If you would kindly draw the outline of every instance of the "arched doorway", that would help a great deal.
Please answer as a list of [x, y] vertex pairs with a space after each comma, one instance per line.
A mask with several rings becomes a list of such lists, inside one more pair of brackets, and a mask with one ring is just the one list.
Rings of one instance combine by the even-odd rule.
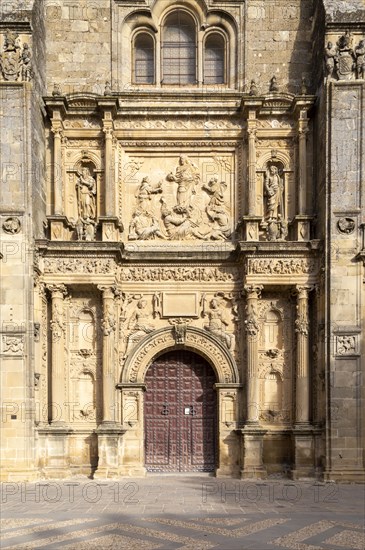
[[216, 393], [213, 386], [216, 381], [215, 373], [208, 362], [197, 354], [183, 350], [175, 350], [166, 353], [156, 359], [148, 369], [145, 378], [146, 390], [144, 402], [145, 452], [145, 467], [148, 472], [207, 472], [214, 471], [216, 466], [216, 440], [217, 406]]

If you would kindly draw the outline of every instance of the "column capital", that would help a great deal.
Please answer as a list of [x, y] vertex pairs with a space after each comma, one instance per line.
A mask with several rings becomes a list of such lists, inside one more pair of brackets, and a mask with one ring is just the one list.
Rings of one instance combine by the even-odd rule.
[[63, 298], [68, 294], [67, 287], [63, 284], [48, 284], [47, 286], [46, 284], [46, 289], [51, 293], [52, 297], [57, 298]]
[[245, 285], [243, 291], [246, 295], [248, 299], [259, 299], [261, 295], [261, 291], [264, 289], [263, 285]]
[[117, 296], [119, 296], [119, 291], [115, 286], [105, 285], [97, 285], [97, 289], [101, 291], [103, 295], [103, 299], [113, 299]]
[[316, 287], [313, 285], [296, 285], [293, 289], [293, 295], [298, 297], [296, 298], [301, 299], [307, 299], [308, 297], [309, 292], [311, 292]]

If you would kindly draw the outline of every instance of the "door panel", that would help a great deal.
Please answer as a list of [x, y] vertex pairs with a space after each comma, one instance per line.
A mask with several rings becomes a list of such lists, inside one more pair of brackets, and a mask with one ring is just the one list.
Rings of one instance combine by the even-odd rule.
[[167, 353], [155, 361], [148, 370], [146, 375], [145, 412], [145, 442], [146, 470], [151, 471], [174, 471], [178, 472], [199, 471], [213, 471], [216, 464], [216, 394], [213, 388], [215, 381], [215, 375], [209, 364], [201, 357], [190, 352], [182, 351], [175, 351]]

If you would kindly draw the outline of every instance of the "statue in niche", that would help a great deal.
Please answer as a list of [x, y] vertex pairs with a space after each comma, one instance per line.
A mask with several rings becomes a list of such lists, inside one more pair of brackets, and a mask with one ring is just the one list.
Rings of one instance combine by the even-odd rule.
[[94, 219], [96, 216], [96, 203], [95, 199], [96, 195], [96, 181], [92, 176], [88, 167], [84, 166], [80, 172], [78, 172], [78, 180], [76, 185], [78, 198], [79, 214], [80, 218], [85, 219], [89, 218]]
[[272, 164], [267, 167], [264, 182], [265, 212], [265, 222], [262, 226], [266, 228], [267, 241], [284, 241], [288, 234], [288, 225], [285, 217], [284, 202], [284, 184], [283, 179], [280, 175], [278, 166]]
[[283, 181], [279, 174], [278, 167], [272, 164], [271, 166], [267, 168], [264, 183], [264, 190], [266, 198], [266, 218], [268, 223], [281, 219], [285, 219], [284, 212], [284, 200], [283, 202], [284, 185]]
[[356, 62], [356, 75], [358, 79], [365, 79], [365, 40], [361, 40], [359, 44], [356, 48], [355, 50]]
[[166, 202], [163, 198], [160, 199], [161, 205], [161, 211], [162, 219], [166, 229], [166, 231], [170, 239], [175, 240], [182, 240], [194, 237], [200, 239], [204, 239], [206, 236], [199, 232], [198, 228], [200, 220], [195, 219], [196, 210], [191, 207], [187, 208], [176, 204], [172, 209], [167, 207]]
[[214, 226], [210, 233], [205, 238], [216, 240], [222, 240], [228, 238], [231, 234], [229, 212], [226, 204], [224, 200], [224, 193], [227, 188], [227, 184], [224, 182], [219, 182], [217, 177], [215, 175], [207, 184], [202, 186], [202, 189], [206, 191], [211, 197], [209, 203], [206, 208], [206, 213], [210, 221]]
[[181, 207], [188, 208], [191, 204], [192, 195], [196, 194], [195, 186], [200, 182], [200, 177], [197, 166], [189, 159], [187, 155], [181, 155], [179, 159], [179, 164], [176, 169], [174, 175], [171, 171], [166, 178], [168, 182], [175, 182], [178, 184], [176, 200], [177, 198], [177, 205]]
[[77, 239], [79, 240], [92, 241], [95, 239], [96, 219], [96, 180], [91, 174], [90, 169], [85, 165], [78, 174], [78, 179], [76, 185], [78, 212], [78, 219], [75, 224]]
[[218, 300], [214, 298], [210, 303], [210, 310], [203, 315], [208, 316], [209, 322], [207, 325], [204, 325], [204, 329], [210, 332], [216, 336], [229, 350], [232, 346], [232, 335], [225, 331], [227, 326], [228, 328], [229, 323], [223, 310], [220, 305]]

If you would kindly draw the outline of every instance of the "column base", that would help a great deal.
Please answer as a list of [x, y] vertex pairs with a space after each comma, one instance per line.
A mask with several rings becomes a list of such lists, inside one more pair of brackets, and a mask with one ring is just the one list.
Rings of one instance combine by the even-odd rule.
[[96, 432], [98, 439], [98, 449], [99, 459], [98, 466], [94, 473], [93, 478], [98, 479], [115, 478], [121, 476], [122, 458], [122, 438], [126, 430], [121, 425], [111, 421], [105, 421], [97, 428]]
[[312, 480], [316, 478], [314, 442], [314, 433], [315, 429], [308, 423], [299, 423], [295, 425], [292, 433], [294, 448], [294, 467], [291, 472], [291, 476], [293, 480]]
[[243, 429], [239, 430], [242, 436], [242, 467], [240, 473], [241, 479], [265, 479], [267, 476], [267, 472], [263, 462], [263, 439], [267, 431], [259, 426], [252, 423], [245, 426]]
[[70, 459], [70, 440], [69, 436], [75, 431], [66, 425], [66, 423], [56, 422], [55, 423], [38, 429], [41, 461], [41, 475], [47, 478], [66, 478], [71, 476]]

